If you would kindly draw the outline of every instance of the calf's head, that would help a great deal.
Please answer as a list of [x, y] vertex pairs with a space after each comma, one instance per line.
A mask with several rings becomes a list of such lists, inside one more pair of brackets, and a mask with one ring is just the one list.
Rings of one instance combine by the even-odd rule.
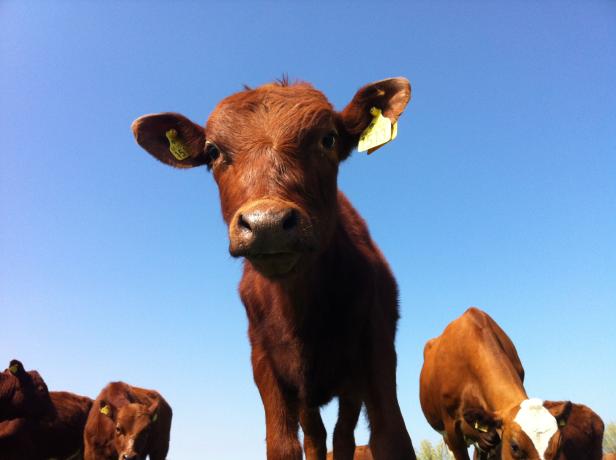
[[230, 254], [235, 257], [243, 256], [262, 274], [269, 277], [281, 277], [297, 271], [328, 244], [335, 228], [337, 207], [337, 175], [339, 163], [347, 158], [372, 120], [377, 108], [392, 124], [396, 122], [410, 99], [410, 85], [405, 78], [393, 78], [369, 84], [360, 89], [343, 111], [337, 112], [322, 93], [306, 83], [289, 84], [285, 81], [245, 90], [227, 97], [219, 103], [203, 128], [178, 113], [163, 113], [139, 117], [132, 126], [136, 140], [145, 150], [164, 163], [179, 168], [189, 168], [205, 164], [212, 172], [218, 186], [223, 217], [228, 226]]
[[29, 417], [38, 417], [48, 412], [51, 407], [51, 402], [47, 386], [43, 379], [37, 371], [25, 371], [23, 364], [19, 360], [10, 360], [9, 367], [0, 374], [0, 421], [16, 418]]
[[158, 420], [158, 401], [148, 405], [137, 403], [130, 403], [119, 408], [117, 408], [107, 401], [101, 400], [99, 403], [99, 411], [113, 422], [114, 426], [113, 444], [118, 455], [118, 460], [144, 460], [148, 454], [147, 448], [152, 429]]
[[479, 407], [466, 409], [464, 413], [464, 423], [462, 430], [469, 440], [475, 441], [481, 450], [491, 452], [495, 457], [504, 460], [560, 460], [561, 440], [561, 429], [566, 425], [572, 406], [571, 402], [547, 402], [537, 399], [526, 399], [521, 404], [500, 413], [493, 413]]

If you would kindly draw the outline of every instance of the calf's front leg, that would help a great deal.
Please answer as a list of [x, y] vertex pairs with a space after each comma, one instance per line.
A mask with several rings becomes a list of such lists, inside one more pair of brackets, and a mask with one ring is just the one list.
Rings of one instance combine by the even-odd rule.
[[299, 421], [297, 402], [292, 400], [283, 392], [264, 351], [257, 345], [253, 344], [251, 359], [254, 378], [263, 402], [266, 420], [266, 432], [267, 460], [302, 460], [302, 450], [298, 438]]
[[371, 428], [370, 447], [375, 460], [416, 460], [416, 456], [399, 407], [396, 390], [396, 355], [392, 338], [382, 337], [382, 340], [377, 340], [372, 348], [370, 358], [370, 367], [368, 371], [365, 401]]

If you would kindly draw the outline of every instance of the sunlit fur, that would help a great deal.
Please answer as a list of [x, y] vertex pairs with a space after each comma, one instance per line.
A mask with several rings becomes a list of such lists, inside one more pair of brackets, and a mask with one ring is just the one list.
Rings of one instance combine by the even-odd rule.
[[47, 386], [37, 371], [25, 371], [22, 364], [14, 359], [9, 366], [17, 366], [18, 371], [14, 374], [6, 370], [0, 374], [0, 414], [3, 420], [0, 424], [0, 458], [4, 460], [36, 460], [52, 458], [66, 458], [83, 450], [83, 431], [88, 412], [92, 403], [89, 398], [66, 392], [48, 391]]
[[[426, 419], [435, 430], [443, 432], [445, 440], [457, 460], [469, 460], [467, 445], [474, 444], [481, 449], [480, 459], [519, 460], [601, 460], [596, 445], [602, 435], [602, 430], [590, 431], [582, 427], [603, 425], [593, 412], [583, 410], [584, 406], [565, 401], [552, 402], [529, 399], [523, 385], [524, 371], [513, 342], [491, 317], [477, 308], [470, 308], [460, 317], [450, 323], [439, 337], [429, 340], [424, 349], [424, 362], [420, 377], [420, 403]], [[531, 439], [533, 422], [517, 422], [529, 417], [539, 416], [548, 421], [540, 425], [559, 429], [549, 438], [537, 443]], [[587, 432], [586, 436], [578, 436], [580, 428]], [[528, 410], [538, 404], [543, 406], [538, 410]], [[527, 413], [521, 418], [520, 409]], [[537, 452], [536, 446], [540, 447], [541, 452]]]
[[164, 460], [168, 452], [172, 413], [170, 406], [158, 392], [131, 386], [123, 382], [112, 382], [103, 389], [93, 404], [89, 414], [84, 433], [84, 460], [124, 460], [124, 456], [144, 460], [149, 455], [149, 460]]
[[[303, 452], [298, 439], [299, 424], [304, 432], [304, 450], [307, 460], [326, 460], [326, 434], [318, 409], [336, 396], [339, 401], [339, 415], [333, 437], [335, 460], [352, 460], [355, 447], [354, 430], [363, 404], [371, 426], [370, 448], [376, 460], [411, 460], [416, 457], [397, 401], [395, 335], [398, 316], [397, 285], [386, 260], [370, 237], [366, 224], [337, 186], [338, 166], [357, 144], [360, 134], [371, 121], [370, 108], [377, 105], [393, 121], [397, 120], [410, 98], [410, 86], [406, 78], [393, 78], [363, 86], [341, 112], [336, 112], [323, 94], [306, 83], [290, 83], [286, 80], [242, 91], [224, 99], [211, 114], [203, 130], [179, 114], [167, 113], [142, 116], [132, 126], [137, 142], [161, 162], [181, 168], [207, 164], [218, 185], [222, 214], [229, 228], [229, 253], [246, 258], [239, 290], [248, 317], [253, 373], [265, 409], [267, 460], [300, 460]], [[193, 155], [181, 162], [171, 156], [163, 133], [172, 128], [181, 133]], [[286, 232], [282, 216], [294, 214], [294, 224]], [[198, 142], [218, 147], [197, 150]], [[254, 217], [255, 227], [247, 223]]]

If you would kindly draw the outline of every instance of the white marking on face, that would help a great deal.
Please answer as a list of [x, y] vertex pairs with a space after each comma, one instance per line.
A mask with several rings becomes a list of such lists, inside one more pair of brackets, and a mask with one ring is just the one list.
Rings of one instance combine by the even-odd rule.
[[524, 401], [520, 404], [520, 408], [514, 420], [531, 440], [539, 456], [540, 460], [545, 460], [545, 453], [548, 447], [550, 439], [558, 430], [557, 422], [555, 418], [543, 405], [543, 401], [537, 398], [533, 398]]

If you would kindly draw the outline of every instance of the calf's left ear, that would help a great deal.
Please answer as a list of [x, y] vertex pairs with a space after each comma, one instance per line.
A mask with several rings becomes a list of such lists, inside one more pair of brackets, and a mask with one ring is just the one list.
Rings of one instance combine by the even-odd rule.
[[[350, 135], [353, 146], [357, 146], [360, 139], [372, 122], [377, 120], [377, 112], [387, 118], [393, 129], [398, 119], [403, 112], [411, 97], [411, 87], [409, 81], [403, 77], [395, 77], [371, 83], [359, 89], [351, 101], [340, 114], [346, 131]], [[369, 152], [375, 150], [378, 146], [369, 150]]]
[[133, 122], [131, 126], [134, 136], [138, 144], [156, 158], [162, 162], [178, 168], [189, 168], [202, 165], [207, 163], [207, 157], [204, 152], [205, 142], [205, 134], [203, 128], [182, 115], [175, 113], [160, 113], [158, 114], [144, 115]]
[[569, 401], [544, 401], [544, 406], [556, 419], [559, 428], [566, 426], [568, 419], [572, 409], [572, 403]]

